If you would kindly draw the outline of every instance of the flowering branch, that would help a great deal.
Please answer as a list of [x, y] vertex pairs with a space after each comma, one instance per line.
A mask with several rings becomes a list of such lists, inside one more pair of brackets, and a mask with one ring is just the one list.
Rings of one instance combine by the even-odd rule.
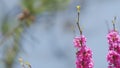
[[108, 34], [107, 33], [107, 38], [109, 46], [109, 50], [107, 56], [108, 68], [120, 68], [120, 60], [119, 62], [120, 58], [120, 37], [119, 32], [116, 30], [115, 25], [115, 24], [116, 16], [112, 22], [113, 24], [113, 30], [110, 30]]
[[77, 48], [76, 59], [76, 68], [93, 68], [94, 64], [93, 66], [92, 53], [91, 49], [86, 46], [86, 38], [82, 33], [82, 31], [79, 24], [79, 18], [80, 10], [80, 6], [77, 6], [78, 16], [78, 18], [77, 25], [80, 32], [80, 36], [74, 38], [73, 42], [75, 47]]

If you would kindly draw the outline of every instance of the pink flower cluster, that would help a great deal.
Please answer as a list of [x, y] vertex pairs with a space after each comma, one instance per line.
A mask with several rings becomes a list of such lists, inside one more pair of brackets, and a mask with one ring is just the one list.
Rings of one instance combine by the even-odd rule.
[[109, 44], [109, 51], [107, 56], [107, 60], [109, 64], [108, 67], [109, 68], [120, 68], [120, 37], [118, 32], [114, 30], [110, 31], [107, 35], [108, 42]]
[[75, 39], [73, 41], [74, 45], [76, 48], [80, 48], [81, 46], [86, 45], [86, 39], [84, 35], [80, 35], [82, 36], [75, 37]]
[[76, 68], [93, 68], [94, 64], [93, 66], [92, 53], [91, 49], [86, 46], [86, 40], [85, 36], [81, 35], [80, 37], [77, 37], [73, 40], [74, 44], [74, 45], [78, 50], [76, 54]]

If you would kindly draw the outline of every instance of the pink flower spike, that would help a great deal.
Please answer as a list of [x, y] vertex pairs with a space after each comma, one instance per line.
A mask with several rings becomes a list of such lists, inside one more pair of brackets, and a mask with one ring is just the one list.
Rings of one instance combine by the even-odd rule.
[[76, 53], [76, 68], [93, 68], [94, 67], [92, 57], [92, 53], [91, 49], [86, 46], [82, 46], [80, 50]]
[[107, 34], [107, 38], [109, 46], [109, 51], [107, 57], [107, 61], [109, 65], [108, 64], [108, 68], [120, 68], [120, 36], [118, 32], [114, 30], [112, 30]]
[[111, 50], [111, 52], [110, 50], [107, 56], [107, 60], [109, 63], [110, 64], [108, 68], [112, 67], [111, 66], [111, 65], [116, 68], [120, 68], [120, 60], [119, 62], [120, 58], [120, 54], [119, 54], [116, 52]]
[[76, 48], [80, 48], [80, 47], [85, 45], [86, 43], [86, 39], [84, 35], [80, 35], [82, 36], [75, 37], [73, 41], [74, 45]]

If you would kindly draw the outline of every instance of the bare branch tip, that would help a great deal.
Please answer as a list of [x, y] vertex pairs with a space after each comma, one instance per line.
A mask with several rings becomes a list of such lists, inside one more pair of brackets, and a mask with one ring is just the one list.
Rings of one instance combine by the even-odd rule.
[[80, 6], [78, 6], [80, 5], [76, 6], [77, 10], [77, 12], [80, 12]]

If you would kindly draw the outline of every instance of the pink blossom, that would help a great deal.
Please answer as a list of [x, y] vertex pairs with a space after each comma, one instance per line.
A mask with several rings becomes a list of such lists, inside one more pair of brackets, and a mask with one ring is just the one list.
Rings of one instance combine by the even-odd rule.
[[78, 50], [76, 54], [76, 68], [93, 68], [94, 66], [92, 58], [92, 53], [91, 49], [86, 46], [86, 39], [84, 35], [80, 35], [82, 36], [75, 37], [73, 41], [74, 45]]
[[107, 56], [107, 60], [109, 65], [108, 64], [108, 68], [120, 68], [120, 36], [118, 32], [114, 30], [110, 31], [107, 35], [107, 38], [109, 46], [109, 51]]
[[111, 52], [110, 50], [107, 56], [107, 60], [109, 63], [109, 64], [108, 68], [112, 68], [110, 67], [115, 68], [113, 67], [117, 68], [120, 68], [120, 54], [119, 54], [116, 52], [111, 50]]
[[76, 48], [80, 48], [82, 46], [86, 44], [86, 39], [84, 35], [80, 35], [82, 36], [75, 37], [73, 41], [74, 45]]
[[114, 63], [116, 61], [114, 60], [119, 60], [120, 59], [120, 55], [116, 52], [112, 50], [110, 51], [109, 52], [107, 56], [107, 61], [111, 63]]
[[91, 49], [86, 46], [81, 46], [81, 48], [76, 54], [76, 68], [93, 68], [93, 62], [92, 57], [92, 53]]
[[116, 52], [120, 54], [120, 45], [116, 46], [115, 45], [114, 49]]
[[114, 30], [110, 31], [107, 35], [107, 37], [109, 45], [118, 44], [120, 44], [120, 37], [118, 32], [116, 31], [112, 31]]

